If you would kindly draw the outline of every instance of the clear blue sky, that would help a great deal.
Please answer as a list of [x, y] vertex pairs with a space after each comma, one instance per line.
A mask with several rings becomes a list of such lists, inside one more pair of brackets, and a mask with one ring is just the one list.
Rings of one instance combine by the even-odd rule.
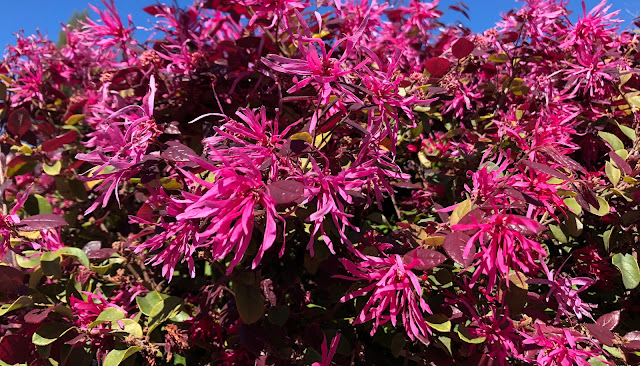
[[[4, 51], [4, 46], [15, 41], [13, 33], [23, 28], [27, 34], [32, 34], [38, 26], [42, 32], [48, 34], [50, 39], [57, 40], [61, 22], [66, 22], [74, 11], [88, 8], [87, 3], [100, 4], [99, 0], [33, 0], [29, 1], [21, 0], [3, 1], [2, 11], [3, 16], [0, 22], [0, 46]], [[468, 20], [454, 12], [450, 12], [445, 17], [446, 22], [458, 19], [475, 31], [482, 31], [493, 26], [500, 18], [500, 14], [520, 5], [513, 0], [464, 0], [470, 10], [469, 14], [472, 20]], [[157, 0], [114, 0], [122, 17], [131, 14], [136, 25], [144, 26], [148, 24], [149, 17], [140, 9], [147, 5], [155, 4]], [[620, 16], [626, 21], [624, 26], [628, 26], [634, 17], [640, 15], [640, 0], [608, 0], [613, 8], [622, 10]], [[581, 12], [580, 0], [571, 0], [570, 7], [574, 12], [573, 19]], [[586, 0], [587, 10], [598, 4], [599, 0]], [[456, 0], [441, 0], [442, 8], [457, 2]], [[190, 4], [190, 0], [178, 0], [179, 5]], [[144, 38], [144, 34], [139, 34], [139, 38]]]

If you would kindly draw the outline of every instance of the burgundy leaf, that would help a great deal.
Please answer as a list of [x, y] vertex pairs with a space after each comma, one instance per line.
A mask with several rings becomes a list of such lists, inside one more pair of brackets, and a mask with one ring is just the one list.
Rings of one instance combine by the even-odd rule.
[[597, 319], [596, 324], [597, 324], [607, 329], [612, 331], [619, 323], [620, 319], [620, 312], [619, 310], [606, 314], [603, 315]]
[[2, 265], [0, 268], [0, 298], [4, 295], [12, 296], [13, 295], [17, 295], [24, 286], [24, 276], [23, 272], [15, 268], [7, 266]]
[[44, 309], [34, 309], [25, 314], [24, 319], [27, 323], [38, 324], [45, 320], [51, 311], [56, 307], [52, 306], [51, 306]]
[[113, 254], [117, 252], [117, 250], [113, 248], [103, 248], [99, 249], [93, 250], [87, 253], [88, 258], [91, 259], [103, 260], [109, 258]]
[[624, 348], [631, 350], [633, 350], [640, 351], [640, 331], [634, 331], [627, 333], [623, 338], [626, 343], [624, 344]]
[[632, 173], [632, 169], [630, 165], [621, 157], [616, 153], [614, 151], [610, 151], [609, 154], [610, 157], [619, 169], [628, 175], [628, 174]]
[[444, 241], [443, 246], [449, 257], [464, 267], [469, 267], [472, 263], [472, 261], [476, 251], [475, 246], [472, 246], [467, 256], [463, 255], [464, 251], [470, 238], [471, 237], [462, 232], [456, 231], [451, 233], [446, 236]]
[[588, 330], [591, 335], [601, 343], [611, 347], [613, 343], [615, 337], [613, 333], [608, 329], [600, 325], [596, 324], [585, 324], [585, 326]]
[[144, 7], [142, 10], [149, 14], [153, 16], [157, 16], [159, 14], [163, 13], [161, 6], [157, 5], [149, 5], [151, 6]]
[[525, 202], [533, 205], [539, 207], [544, 207], [544, 204], [540, 201], [527, 194], [523, 192], [521, 192], [515, 188], [511, 187], [506, 187], [504, 190], [505, 193], [513, 198], [522, 202]]
[[[593, 206], [596, 210], [600, 208], [600, 205], [595, 194], [591, 188], [585, 183], [581, 181], [576, 181], [574, 187], [579, 195], [575, 197], [578, 203], [586, 210], [590, 210], [589, 205]], [[586, 208], [583, 204], [583, 201], [586, 205]]]
[[304, 192], [304, 185], [298, 181], [290, 180], [279, 180], [271, 183], [267, 185], [270, 195], [273, 197], [277, 204], [288, 204], [293, 202], [303, 196]]
[[403, 263], [406, 265], [410, 264], [416, 257], [420, 262], [412, 268], [419, 271], [426, 271], [436, 267], [446, 261], [446, 258], [443, 254], [433, 250], [417, 248], [403, 255]]
[[584, 167], [574, 160], [565, 155], [559, 153], [558, 151], [551, 147], [542, 149], [551, 159], [565, 167], [569, 169], [574, 171], [578, 171], [586, 175], [587, 171]]
[[439, 57], [435, 57], [427, 60], [424, 66], [427, 71], [434, 77], [441, 77], [446, 74], [448, 70], [450, 65], [450, 61], [446, 59]]
[[60, 227], [68, 225], [66, 221], [60, 216], [52, 214], [39, 214], [37, 215], [30, 216], [20, 221], [18, 225], [19, 229], [23, 231], [35, 231], [51, 229]]
[[23, 107], [12, 112], [9, 117], [7, 123], [7, 130], [12, 134], [16, 136], [20, 137], [28, 131], [32, 123], [29, 112]]
[[546, 165], [535, 162], [528, 160], [524, 160], [522, 163], [527, 166], [535, 170], [546, 174], [554, 177], [569, 181], [570, 179], [569, 177], [562, 173]]
[[27, 363], [30, 353], [31, 337], [28, 339], [20, 335], [14, 335], [4, 335], [0, 340], [0, 360], [1, 360], [9, 364], [20, 364]]
[[197, 156], [194, 150], [178, 142], [174, 141], [170, 141], [166, 143], [170, 146], [161, 153], [161, 157], [169, 161], [177, 162], [181, 162], [190, 161], [193, 156]]
[[57, 149], [61, 147], [65, 144], [69, 144], [75, 140], [78, 134], [76, 130], [71, 130], [64, 134], [43, 142], [42, 146], [42, 150], [46, 152], [52, 151]]
[[515, 42], [518, 38], [518, 33], [513, 31], [512, 31], [500, 35], [496, 37], [496, 40], [501, 41], [504, 43], [510, 43]]
[[472, 52], [475, 47], [474, 43], [464, 37], [462, 37], [455, 42], [452, 46], [452, 53], [456, 58], [462, 58], [468, 55]]

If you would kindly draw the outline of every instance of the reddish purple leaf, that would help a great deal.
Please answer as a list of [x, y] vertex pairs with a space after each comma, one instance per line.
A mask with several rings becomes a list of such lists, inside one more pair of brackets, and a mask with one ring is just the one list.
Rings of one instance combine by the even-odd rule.
[[443, 246], [449, 257], [464, 267], [469, 267], [472, 263], [472, 261], [476, 250], [474, 245], [466, 257], [463, 254], [470, 238], [471, 237], [465, 234], [466, 233], [456, 231], [451, 233], [446, 236], [444, 241]]
[[548, 147], [543, 149], [543, 150], [551, 159], [565, 167], [569, 169], [574, 171], [578, 171], [584, 174], [588, 171], [581, 165], [577, 162], [567, 156], [560, 153], [552, 147]]
[[303, 196], [304, 192], [304, 185], [298, 181], [290, 180], [282, 180], [280, 181], [276, 181], [271, 183], [267, 186], [270, 194], [273, 197], [277, 204], [288, 204], [294, 202], [298, 199]]
[[570, 179], [569, 177], [562, 173], [546, 165], [535, 162], [528, 160], [524, 160], [522, 163], [527, 166], [535, 170], [546, 174], [554, 177], [569, 181]]
[[627, 333], [623, 338], [626, 342], [624, 345], [625, 348], [631, 350], [640, 350], [640, 331], [634, 331]]
[[9, 334], [2, 337], [0, 341], [0, 360], [1, 360], [9, 364], [20, 364], [27, 363], [30, 354], [31, 338], [28, 339], [20, 335], [13, 335]]
[[20, 137], [29, 130], [32, 123], [29, 112], [23, 107], [12, 112], [9, 117], [7, 123], [7, 130], [12, 134], [16, 136]]
[[455, 42], [452, 46], [452, 53], [455, 57], [460, 58], [466, 57], [468, 55], [474, 50], [475, 46], [473, 42], [464, 37], [462, 37]]
[[23, 231], [35, 231], [51, 229], [60, 227], [68, 225], [66, 221], [60, 216], [52, 214], [39, 214], [37, 215], [30, 216], [20, 221], [18, 225], [19, 229]]
[[417, 248], [403, 255], [403, 263], [407, 265], [417, 258], [420, 262], [412, 268], [419, 271], [426, 271], [436, 267], [446, 261], [446, 257], [441, 253], [427, 249]]
[[518, 33], [513, 31], [499, 35], [495, 39], [504, 43], [510, 43], [515, 42], [518, 38]]
[[46, 152], [52, 151], [57, 149], [61, 147], [65, 144], [69, 144], [75, 140], [78, 134], [76, 130], [71, 130], [64, 134], [43, 142], [42, 146], [42, 150]]
[[596, 324], [585, 324], [585, 326], [588, 330], [591, 335], [601, 343], [611, 347], [613, 343], [615, 337], [613, 333], [608, 329], [600, 325]]
[[4, 295], [11, 296], [19, 294], [21, 288], [24, 288], [24, 276], [23, 272], [19, 270], [12, 267], [2, 265], [0, 268], [0, 299]]
[[625, 173], [627, 175], [632, 173], [632, 169], [630, 165], [621, 157], [616, 153], [614, 151], [610, 151], [609, 154], [610, 157], [619, 169]]
[[149, 5], [151, 6], [144, 7], [142, 10], [149, 14], [153, 16], [157, 16], [159, 14], [163, 13], [161, 6], [157, 5]]
[[434, 77], [441, 77], [446, 74], [450, 66], [450, 61], [446, 59], [439, 57], [435, 57], [427, 60], [424, 66], [427, 71]]
[[56, 307], [52, 306], [51, 306], [43, 309], [34, 309], [25, 314], [24, 319], [27, 323], [38, 324], [45, 320], [53, 309]]
[[166, 143], [170, 146], [161, 153], [161, 157], [169, 161], [179, 162], [183, 162], [190, 161], [193, 156], [197, 156], [194, 150], [178, 142], [174, 141], [170, 141]]
[[620, 311], [618, 310], [607, 314], [603, 315], [597, 319], [596, 324], [597, 324], [607, 329], [612, 331], [619, 323], [620, 319]]

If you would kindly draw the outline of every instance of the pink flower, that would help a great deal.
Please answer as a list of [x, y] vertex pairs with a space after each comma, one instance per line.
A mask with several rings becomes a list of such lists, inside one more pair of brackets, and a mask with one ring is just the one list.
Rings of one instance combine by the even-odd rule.
[[[534, 326], [536, 331], [534, 335], [524, 334], [526, 338], [522, 343], [526, 345], [531, 345], [539, 349], [536, 358], [527, 360], [530, 362], [534, 362], [539, 366], [587, 366], [592, 365], [587, 361], [593, 357], [597, 358], [604, 362], [604, 360], [598, 357], [602, 355], [601, 350], [594, 344], [581, 334], [571, 329], [549, 327], [536, 323]], [[582, 344], [587, 342], [587, 346]]]
[[16, 203], [8, 215], [3, 215], [0, 213], [0, 261], [4, 259], [8, 249], [12, 248], [10, 241], [15, 231], [15, 225], [19, 223], [20, 219], [17, 213], [23, 206], [29, 196], [32, 185], [26, 190], [25, 193], [17, 197]]
[[498, 282], [499, 278], [506, 280], [511, 270], [515, 270], [525, 273], [532, 273], [540, 267], [533, 258], [539, 256], [546, 257], [546, 252], [539, 243], [526, 237], [540, 231], [542, 227], [538, 222], [522, 216], [503, 213], [498, 213], [483, 219], [479, 222], [473, 218], [473, 223], [452, 225], [452, 230], [460, 231], [469, 230], [478, 230], [470, 237], [463, 256], [467, 256], [474, 244], [479, 244], [480, 248], [474, 257], [475, 271], [471, 279], [471, 284], [475, 283], [482, 274], [488, 276], [488, 288], [493, 289]]
[[321, 346], [322, 358], [321, 362], [314, 362], [311, 366], [330, 366], [337, 349], [341, 335], [338, 332], [332, 340], [330, 348], [327, 351], [327, 342], [326, 335], [324, 335], [324, 339]]
[[562, 274], [554, 273], [554, 270], [550, 270], [544, 261], [540, 260], [541, 264], [548, 279], [530, 279], [526, 282], [534, 284], [545, 284], [551, 287], [546, 296], [547, 303], [552, 295], [554, 295], [558, 305], [555, 321], [558, 323], [561, 316], [569, 316], [575, 314], [577, 318], [581, 320], [583, 315], [593, 320], [591, 312], [597, 305], [584, 302], [580, 299], [579, 294], [595, 283], [595, 280], [585, 277], [578, 277], [572, 278]]
[[70, 306], [74, 314], [77, 318], [75, 320], [76, 325], [81, 329], [93, 333], [101, 333], [105, 331], [109, 331], [110, 322], [98, 324], [89, 329], [89, 327], [106, 308], [115, 308], [122, 311], [125, 317], [127, 313], [124, 309], [112, 303], [102, 295], [83, 291], [82, 293], [87, 296], [87, 300], [78, 299], [72, 295], [70, 298]]
[[335, 277], [353, 280], [364, 280], [371, 283], [365, 287], [350, 293], [341, 298], [341, 303], [372, 292], [369, 299], [353, 324], [361, 324], [373, 319], [372, 335], [377, 331], [377, 327], [390, 321], [392, 325], [396, 326], [399, 316], [410, 339], [420, 339], [424, 344], [428, 342], [426, 338], [431, 333], [430, 329], [423, 316], [425, 312], [431, 314], [431, 310], [422, 297], [422, 289], [417, 276], [410, 270], [421, 261], [416, 258], [410, 264], [405, 264], [399, 255], [376, 257], [365, 255], [354, 249], [354, 254], [362, 261], [355, 263], [342, 257], [340, 261], [354, 277], [340, 276]]

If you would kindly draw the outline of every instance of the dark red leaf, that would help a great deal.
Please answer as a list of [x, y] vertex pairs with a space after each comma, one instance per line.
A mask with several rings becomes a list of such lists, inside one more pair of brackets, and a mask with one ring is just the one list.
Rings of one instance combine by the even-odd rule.
[[601, 343], [611, 347], [613, 343], [615, 337], [613, 333], [608, 329], [600, 325], [596, 324], [585, 324], [585, 326], [588, 330], [591, 335]]
[[4, 335], [0, 341], [0, 360], [1, 360], [9, 364], [20, 364], [27, 363], [30, 353], [31, 337], [28, 339], [20, 335]]
[[450, 66], [450, 61], [446, 59], [439, 57], [435, 57], [427, 60], [424, 66], [427, 71], [434, 77], [441, 77], [446, 74]]
[[603, 315], [597, 319], [596, 324], [597, 324], [607, 329], [612, 331], [618, 324], [620, 320], [620, 312], [619, 310], [606, 314]]
[[56, 307], [52, 306], [51, 306], [44, 309], [34, 309], [25, 314], [24, 319], [27, 323], [38, 324], [45, 320], [51, 311]]
[[609, 155], [618, 168], [622, 171], [627, 175], [632, 173], [632, 169], [631, 167], [625, 160], [612, 150], [612, 151], [609, 152]]
[[474, 50], [475, 46], [473, 42], [464, 37], [462, 37], [455, 42], [452, 46], [452, 53], [455, 57], [460, 58], [466, 57], [468, 55]]
[[144, 11], [149, 14], [153, 16], [163, 13], [162, 9], [160, 5], [149, 5], [151, 6], [144, 7], [143, 10]]
[[518, 33], [513, 31], [499, 35], [495, 39], [504, 43], [510, 43], [515, 42], [518, 38]]
[[472, 263], [472, 261], [476, 251], [475, 246], [472, 246], [467, 256], [462, 255], [464, 252], [470, 237], [464, 233], [456, 231], [451, 233], [446, 236], [444, 241], [443, 246], [448, 255], [456, 262], [465, 267], [469, 267]]
[[626, 349], [635, 350], [640, 350], [640, 331], [633, 331], [628, 333], [622, 338], [627, 342], [623, 345]]
[[276, 202], [276, 204], [288, 204], [293, 202], [303, 196], [304, 192], [304, 185], [298, 181], [290, 180], [283, 180], [277, 181], [271, 183], [267, 186], [270, 194]]
[[558, 163], [567, 168], [574, 171], [578, 171], [584, 174], [588, 173], [585, 168], [577, 162], [567, 156], [560, 153], [552, 147], [548, 148], [544, 148], [543, 151], [545, 153], [553, 160]]
[[37, 215], [30, 216], [20, 221], [18, 225], [19, 229], [23, 231], [35, 231], [51, 229], [60, 227], [68, 225], [66, 221], [60, 216], [52, 214], [39, 214]]
[[7, 130], [15, 136], [20, 137], [29, 130], [32, 123], [29, 112], [23, 107], [12, 112], [9, 117], [7, 123]]
[[19, 270], [12, 267], [2, 265], [0, 268], [0, 299], [5, 295], [11, 298], [18, 295], [20, 289], [24, 287], [24, 276], [23, 272]]
[[412, 268], [419, 271], [426, 271], [436, 267], [443, 263], [447, 259], [443, 254], [433, 250], [417, 248], [403, 255], [403, 264], [408, 265], [417, 258], [420, 262]]
[[193, 156], [197, 156], [194, 150], [178, 142], [174, 141], [170, 141], [166, 143], [170, 146], [161, 153], [161, 157], [167, 160], [177, 162], [181, 162], [190, 161]]
[[261, 42], [261, 38], [259, 37], [252, 36], [248, 36], [246, 37], [242, 37], [236, 40], [235, 42], [237, 46], [244, 48], [258, 48]]
[[570, 179], [569, 177], [562, 173], [546, 165], [531, 161], [525, 159], [522, 163], [527, 166], [535, 170], [546, 174], [554, 177], [569, 181]]
[[76, 130], [71, 130], [64, 134], [43, 142], [42, 146], [42, 150], [46, 152], [52, 151], [57, 149], [61, 147], [65, 144], [69, 144], [75, 140], [78, 134]]

